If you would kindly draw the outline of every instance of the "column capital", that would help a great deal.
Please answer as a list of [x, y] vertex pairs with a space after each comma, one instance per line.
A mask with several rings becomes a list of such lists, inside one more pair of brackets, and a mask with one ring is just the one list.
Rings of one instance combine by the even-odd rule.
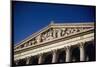
[[38, 56], [42, 56], [43, 54], [44, 53], [39, 53]]
[[33, 56], [30, 56], [26, 57], [26, 59], [28, 59], [32, 57]]
[[64, 46], [65, 51], [66, 50], [70, 50], [70, 47], [72, 46]]
[[57, 49], [55, 49], [50, 51], [53, 53], [56, 53], [57, 51]]
[[26, 57], [26, 64], [30, 64], [31, 57]]
[[79, 45], [80, 48], [84, 47], [85, 42], [80, 42]]

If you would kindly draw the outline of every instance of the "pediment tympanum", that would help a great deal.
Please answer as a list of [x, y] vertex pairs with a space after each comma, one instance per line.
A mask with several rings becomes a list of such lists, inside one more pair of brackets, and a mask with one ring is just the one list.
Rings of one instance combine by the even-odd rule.
[[46, 27], [39, 31], [33, 34], [32, 35], [21, 42], [15, 47], [15, 50], [18, 49], [33, 45], [36, 45], [41, 43], [44, 42], [58, 38], [67, 36], [72, 34], [81, 32], [85, 30], [87, 30], [93, 28], [94, 28], [94, 23], [53, 23], [51, 24], [50, 24]]

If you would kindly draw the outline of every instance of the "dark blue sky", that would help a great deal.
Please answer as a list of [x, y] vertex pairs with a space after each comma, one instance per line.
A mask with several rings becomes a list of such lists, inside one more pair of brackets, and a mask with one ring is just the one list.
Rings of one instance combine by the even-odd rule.
[[15, 44], [19, 42], [27, 37], [33, 33], [39, 30], [49, 24], [52, 20], [56, 23], [60, 23], [75, 22], [91, 22], [95, 21], [95, 7], [93, 6], [86, 6], [70, 5], [65, 5], [59, 4], [61, 5], [49, 4], [34, 3], [26, 2], [19, 2], [15, 1], [17, 2], [13, 2], [13, 12], [14, 28], [14, 42]]

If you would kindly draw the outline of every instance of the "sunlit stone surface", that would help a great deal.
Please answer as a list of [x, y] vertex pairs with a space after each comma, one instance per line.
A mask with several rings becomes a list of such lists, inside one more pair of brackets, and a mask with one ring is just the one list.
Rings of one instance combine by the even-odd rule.
[[58, 63], [67, 62], [71, 62], [88, 61], [95, 61], [95, 46], [94, 29], [94, 22], [90, 22], [88, 23], [52, 23], [48, 25], [48, 26], [33, 34], [29, 36], [29, 37], [17, 44], [18, 45], [14, 47], [14, 65], [26, 65], [43, 64]]

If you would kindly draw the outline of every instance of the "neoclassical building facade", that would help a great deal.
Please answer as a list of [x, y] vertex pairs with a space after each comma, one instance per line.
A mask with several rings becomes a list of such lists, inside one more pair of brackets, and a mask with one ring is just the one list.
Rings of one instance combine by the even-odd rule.
[[53, 23], [53, 21], [46, 27], [45, 27], [37, 32], [31, 35], [19, 43], [14, 48], [14, 65], [30, 65], [45, 64], [58, 63], [73, 62], [90, 61], [95, 61], [95, 46], [96, 48], [95, 39], [95, 31], [94, 22], [80, 23]]

